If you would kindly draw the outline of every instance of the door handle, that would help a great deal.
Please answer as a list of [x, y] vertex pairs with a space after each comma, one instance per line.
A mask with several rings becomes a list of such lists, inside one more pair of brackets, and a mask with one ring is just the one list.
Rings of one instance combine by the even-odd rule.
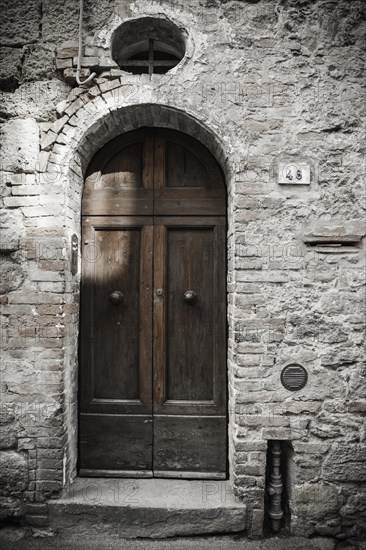
[[197, 294], [192, 290], [187, 290], [184, 294], [184, 300], [187, 304], [191, 305], [195, 303], [197, 300]]
[[110, 296], [110, 300], [115, 304], [120, 304], [123, 302], [124, 296], [122, 292], [120, 291], [113, 291]]

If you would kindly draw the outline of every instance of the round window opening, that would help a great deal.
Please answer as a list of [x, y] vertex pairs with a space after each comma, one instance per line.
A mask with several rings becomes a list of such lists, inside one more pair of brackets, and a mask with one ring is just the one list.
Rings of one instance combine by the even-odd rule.
[[112, 37], [112, 57], [122, 70], [135, 74], [162, 74], [166, 73], [181, 62], [185, 54], [186, 34], [179, 28], [169, 20], [149, 17], [145, 17], [125, 22], [117, 28]]

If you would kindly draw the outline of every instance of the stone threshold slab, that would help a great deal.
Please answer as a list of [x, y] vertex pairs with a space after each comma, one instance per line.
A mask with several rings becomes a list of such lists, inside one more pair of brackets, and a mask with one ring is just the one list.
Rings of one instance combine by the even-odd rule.
[[66, 488], [60, 499], [49, 502], [52, 529], [62, 532], [69, 531], [83, 533], [108, 533], [127, 538], [149, 537], [155, 538], [240, 532], [246, 530], [246, 506], [234, 495], [229, 481], [190, 480], [172, 479], [118, 479], [96, 478], [76, 478], [72, 484]]

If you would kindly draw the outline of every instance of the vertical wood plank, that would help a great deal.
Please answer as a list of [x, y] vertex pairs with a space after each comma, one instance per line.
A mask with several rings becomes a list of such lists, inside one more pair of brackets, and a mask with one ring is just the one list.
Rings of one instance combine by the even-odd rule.
[[154, 148], [154, 189], [162, 189], [165, 185], [165, 147], [166, 143], [165, 138], [163, 133], [157, 132], [155, 133]]
[[226, 371], [227, 357], [227, 329], [226, 306], [226, 223], [220, 223], [215, 228], [214, 261], [214, 267], [215, 281], [214, 285], [215, 291], [214, 299], [215, 307], [214, 311], [215, 313], [214, 325], [215, 329], [215, 349], [214, 351], [215, 363], [214, 367], [215, 371], [215, 399], [222, 412], [226, 414], [227, 392], [227, 375]]
[[81, 319], [80, 332], [80, 377], [83, 382], [80, 388], [80, 395], [81, 405], [83, 406], [91, 402], [92, 398], [93, 378], [93, 374], [91, 369], [94, 353], [93, 343], [94, 341], [93, 327], [95, 326], [94, 311], [94, 295], [93, 290], [95, 277], [94, 270], [94, 263], [88, 259], [88, 247], [93, 246], [95, 235], [94, 227], [90, 224], [88, 219], [83, 219], [81, 245], [83, 253], [80, 296], [80, 315]]
[[[165, 380], [166, 358], [166, 343], [165, 302], [165, 297], [166, 255], [166, 228], [162, 225], [154, 226], [154, 296], [153, 300], [154, 306], [153, 331], [153, 381], [154, 403], [159, 404], [164, 401], [166, 384]], [[162, 290], [162, 295], [157, 294]]]
[[154, 137], [152, 131], [146, 131], [146, 136], [143, 143], [143, 172], [142, 170], [143, 178], [143, 187], [146, 189], [153, 189], [154, 183], [153, 179], [154, 177]]
[[142, 231], [140, 281], [141, 279], [140, 290], [140, 324], [139, 328], [140, 336], [140, 357], [139, 370], [140, 392], [140, 399], [144, 404], [152, 404], [152, 365], [153, 361], [152, 352], [152, 328], [153, 324], [152, 315], [153, 272], [153, 225], [145, 226]]

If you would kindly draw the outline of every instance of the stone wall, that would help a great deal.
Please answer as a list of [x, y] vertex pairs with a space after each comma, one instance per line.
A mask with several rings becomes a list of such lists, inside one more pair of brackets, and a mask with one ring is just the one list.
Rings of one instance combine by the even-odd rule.
[[[89, 0], [85, 2], [85, 47], [108, 53], [113, 31], [127, 18], [151, 15], [168, 18], [188, 34], [185, 61], [164, 76], [100, 73], [89, 89], [76, 88], [64, 81], [64, 68], [56, 68], [57, 52], [77, 39], [78, 2], [71, 0], [56, 4], [50, 0], [28, 0], [27, 4], [6, 0], [2, 42], [1, 181], [3, 207], [1, 221], [1, 337], [3, 349], [1, 372], [1, 428], [0, 475], [2, 519], [26, 516], [35, 525], [47, 522], [47, 499], [56, 496], [76, 474], [78, 290], [79, 276], [70, 273], [70, 238], [78, 233], [83, 174], [92, 156], [109, 138], [142, 125], [173, 127], [194, 135], [209, 147], [224, 168], [228, 187], [228, 259], [229, 339], [228, 344], [230, 476], [236, 491], [251, 507], [252, 534], [261, 534], [264, 511], [265, 468], [267, 440], [290, 440], [293, 449], [289, 492], [292, 533], [361, 538], [366, 515], [364, 352], [365, 298], [364, 290], [365, 140], [365, 2], [355, 0], [147, 1], [126, 2]], [[278, 163], [302, 161], [311, 167], [310, 186], [278, 185]], [[289, 363], [301, 363], [309, 373], [308, 386], [297, 392], [288, 392], [280, 383], [281, 369]]]

